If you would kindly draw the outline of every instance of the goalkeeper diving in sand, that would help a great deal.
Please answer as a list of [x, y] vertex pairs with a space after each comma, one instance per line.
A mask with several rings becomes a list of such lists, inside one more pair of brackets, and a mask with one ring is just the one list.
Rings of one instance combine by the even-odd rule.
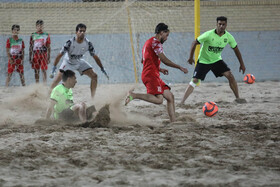
[[99, 57], [95, 54], [95, 50], [92, 43], [85, 37], [86, 29], [86, 25], [81, 23], [76, 26], [76, 36], [66, 42], [62, 48], [60, 52], [55, 59], [54, 64], [50, 78], [53, 78], [59, 62], [63, 55], [64, 56], [62, 64], [60, 66], [59, 71], [55, 77], [53, 82], [51, 85], [51, 91], [62, 79], [62, 75], [64, 71], [68, 70], [72, 70], [72, 71], [76, 70], [82, 75], [87, 75], [91, 80], [90, 88], [91, 92], [91, 97], [94, 98], [97, 86], [97, 74], [93, 70], [92, 66], [88, 62], [83, 59], [83, 55], [88, 51], [107, 78], [110, 79], [104, 68]]

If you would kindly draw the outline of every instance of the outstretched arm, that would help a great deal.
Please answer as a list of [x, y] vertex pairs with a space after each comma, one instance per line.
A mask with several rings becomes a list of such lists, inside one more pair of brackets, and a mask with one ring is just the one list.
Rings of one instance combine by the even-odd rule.
[[235, 53], [235, 55], [236, 55], [238, 59], [240, 64], [239, 71], [239, 73], [242, 69], [242, 72], [244, 75], [246, 68], [243, 61], [242, 56], [238, 48], [238, 46], [237, 46], [233, 49]]
[[194, 40], [191, 45], [189, 57], [188, 61], [190, 65], [191, 64], [195, 63], [193, 58], [196, 47], [199, 43], [197, 40]]
[[174, 63], [165, 56], [164, 53], [160, 53], [158, 56], [163, 63], [168, 66], [171, 67], [179, 69], [185, 73], [189, 73], [188, 72], [187, 68], [184, 68], [179, 65], [178, 65]]
[[53, 78], [55, 74], [55, 72], [57, 68], [58, 67], [56, 67], [60, 60], [64, 54], [63, 53], [59, 53], [55, 59], [53, 66], [52, 71], [50, 75], [50, 78]]

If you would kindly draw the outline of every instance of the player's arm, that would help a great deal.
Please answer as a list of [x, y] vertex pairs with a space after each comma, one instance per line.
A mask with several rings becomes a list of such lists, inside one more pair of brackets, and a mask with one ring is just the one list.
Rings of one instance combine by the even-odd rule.
[[234, 50], [236, 56], [237, 56], [238, 59], [240, 64], [239, 71], [239, 73], [242, 69], [242, 72], [244, 75], [246, 68], [244, 64], [242, 56], [239, 50], [238, 46], [237, 45], [236, 47], [232, 49]]
[[22, 45], [21, 56], [22, 64], [23, 64], [25, 52], [24, 53], [25, 49], [25, 45], [24, 41], [22, 41]]
[[50, 61], [51, 49], [50, 44], [47, 44], [47, 60], [48, 60], [47, 62], [49, 65]]
[[11, 64], [13, 64], [13, 59], [10, 53], [10, 48], [6, 48], [6, 50], [7, 56], [10, 61]]
[[32, 39], [32, 34], [30, 38], [29, 52], [29, 62], [32, 63], [32, 61], [33, 49], [34, 41]]
[[65, 53], [59, 53], [56, 57], [54, 61], [54, 62], [51, 74], [50, 73], [50, 78], [53, 78], [55, 74], [57, 67], [57, 65], [64, 54]]
[[168, 70], [163, 68], [160, 68], [159, 71], [165, 75], [168, 75]]
[[194, 40], [191, 45], [190, 52], [189, 56], [188, 63], [191, 64], [195, 63], [193, 58], [196, 47], [196, 46], [200, 44], [197, 40]]
[[93, 58], [97, 64], [101, 69], [104, 68], [102, 63], [99, 57], [95, 54], [94, 53]]
[[25, 53], [23, 48], [22, 52], [21, 61], [22, 59], [21, 63], [23, 64], [24, 60], [24, 57]]
[[59, 53], [56, 57], [54, 61], [53, 67], [54, 65], [56, 67], [58, 64], [60, 60], [63, 56], [64, 54], [63, 53]]
[[95, 54], [94, 53], [93, 58], [97, 64], [101, 69], [101, 70], [107, 78], [108, 80], [109, 78], [109, 77], [104, 67], [103, 66], [103, 65], [99, 57]]
[[10, 53], [10, 47], [11, 49], [10, 45], [10, 41], [8, 38], [6, 45], [6, 51], [8, 59], [10, 62], [11, 63], [13, 63], [13, 59]]
[[54, 107], [56, 103], [56, 101], [52, 99], [51, 98], [49, 104], [46, 115], [46, 119], [50, 119], [50, 117], [52, 114], [54, 110]]
[[50, 46], [51, 40], [50, 42], [50, 37], [48, 34], [47, 43], [46, 41], [47, 53], [47, 57], [48, 63], [47, 61], [48, 65], [50, 62], [51, 48], [51, 44]]
[[168, 66], [171, 67], [179, 69], [185, 73], [189, 72], [188, 71], [187, 68], [184, 68], [179, 65], [178, 65], [174, 63], [165, 56], [164, 53], [160, 53], [159, 55], [158, 53], [158, 56], [163, 63]]

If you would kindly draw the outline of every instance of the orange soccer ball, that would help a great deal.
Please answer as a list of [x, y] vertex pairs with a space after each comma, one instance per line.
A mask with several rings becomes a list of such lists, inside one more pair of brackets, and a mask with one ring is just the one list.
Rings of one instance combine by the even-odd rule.
[[255, 82], [255, 78], [253, 74], [246, 74], [243, 80], [244, 80], [245, 83], [249, 84], [253, 84]]
[[215, 102], [206, 102], [203, 107], [202, 110], [203, 108], [203, 112], [206, 116], [211, 117], [215, 116], [216, 115], [218, 111], [218, 107]]

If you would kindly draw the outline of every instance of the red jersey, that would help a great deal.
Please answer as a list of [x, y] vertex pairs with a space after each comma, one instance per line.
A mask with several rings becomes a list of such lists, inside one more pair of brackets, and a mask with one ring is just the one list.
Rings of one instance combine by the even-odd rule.
[[30, 38], [30, 46], [34, 47], [33, 48], [33, 51], [41, 53], [44, 52], [46, 53], [47, 51], [47, 45], [51, 44], [50, 38], [49, 34], [44, 32], [42, 33], [35, 32], [34, 34], [33, 32]]
[[142, 79], [148, 76], [151, 77], [155, 77], [153, 76], [159, 77], [160, 75], [159, 71], [160, 67], [160, 58], [157, 56], [162, 53], [163, 53], [163, 48], [161, 43], [154, 37], [153, 37], [148, 40], [145, 43], [142, 50], [143, 68], [142, 75]]
[[22, 55], [22, 51], [23, 51], [25, 47], [24, 42], [21, 38], [19, 38], [16, 40], [11, 37], [9, 39], [8, 37], [6, 44], [6, 48], [9, 48], [10, 50], [10, 54], [13, 56], [20, 56]]

